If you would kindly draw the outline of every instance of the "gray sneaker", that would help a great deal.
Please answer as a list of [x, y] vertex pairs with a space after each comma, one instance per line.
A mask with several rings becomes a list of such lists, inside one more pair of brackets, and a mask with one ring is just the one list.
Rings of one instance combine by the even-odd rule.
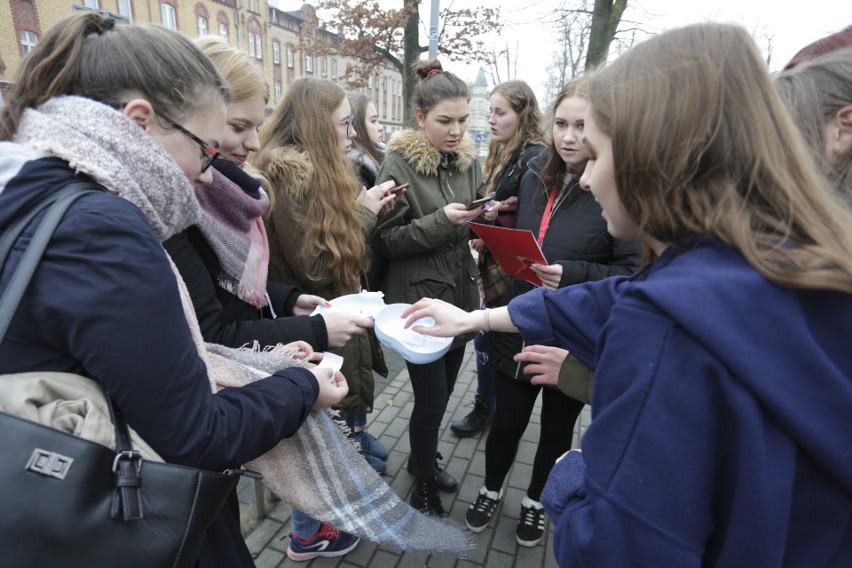
[[467, 511], [465, 515], [465, 523], [467, 528], [474, 533], [480, 533], [486, 529], [502, 497], [502, 490], [500, 493], [489, 491], [483, 485], [475, 502]]

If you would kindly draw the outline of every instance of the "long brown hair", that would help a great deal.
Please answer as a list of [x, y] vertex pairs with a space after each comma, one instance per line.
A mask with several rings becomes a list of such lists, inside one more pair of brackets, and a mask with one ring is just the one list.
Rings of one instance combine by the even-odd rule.
[[500, 143], [492, 140], [489, 144], [489, 149], [483, 172], [487, 185], [487, 191], [491, 191], [498, 182], [502, 174], [507, 168], [513, 156], [517, 155], [517, 164], [520, 168], [523, 157], [522, 149], [529, 143], [542, 143], [544, 138], [542, 126], [542, 118], [538, 103], [534, 93], [526, 82], [518, 80], [503, 82], [492, 90], [491, 96], [498, 94], [504, 97], [518, 116], [519, 122], [517, 130], [511, 139], [506, 143]]
[[372, 157], [380, 167], [383, 157], [373, 140], [367, 132], [366, 124], [369, 117], [366, 115], [368, 106], [372, 101], [368, 96], [362, 93], [351, 92], [347, 94], [351, 109], [351, 115], [352, 127], [355, 129], [356, 135], [352, 141], [354, 147], [358, 148], [361, 152]]
[[744, 28], [720, 24], [700, 24], [669, 31], [647, 40], [588, 78], [589, 111], [602, 132], [611, 138], [615, 184], [625, 210], [644, 233], [664, 243], [674, 243], [692, 235], [711, 234], [739, 250], [756, 270], [775, 283], [796, 288], [831, 289], [852, 293], [852, 215], [833, 200], [775, 90], [756, 46]]
[[783, 73], [776, 78], [775, 85], [794, 122], [804, 137], [813, 158], [833, 187], [845, 196], [847, 200], [852, 200], [852, 150], [830, 161], [826, 159], [827, 140], [825, 126], [843, 108], [852, 105], [852, 48], [847, 48], [817, 58]]
[[[270, 152], [283, 146], [295, 146], [307, 152], [313, 166], [311, 178], [308, 185], [312, 193], [305, 201], [306, 220], [305, 227], [293, 227], [294, 235], [303, 244], [298, 254], [299, 262], [306, 263], [317, 254], [329, 254], [332, 259], [328, 266], [336, 284], [348, 290], [355, 290], [367, 264], [366, 248], [355, 207], [360, 184], [350, 161], [338, 148], [338, 136], [331, 117], [347, 96], [342, 88], [328, 80], [302, 77], [292, 83], [261, 133], [260, 142], [261, 148], [252, 161], [262, 172], [267, 170]], [[273, 188], [272, 192], [278, 194], [273, 207], [288, 207], [282, 197], [283, 188]]]
[[173, 120], [180, 122], [195, 111], [217, 99], [229, 102], [230, 94], [227, 84], [210, 60], [185, 36], [161, 26], [140, 24], [115, 25], [115, 21], [93, 12], [87, 12], [66, 17], [51, 28], [33, 50], [23, 59], [16, 76], [14, 87], [0, 113], [0, 140], [10, 140], [14, 137], [23, 112], [28, 108], [35, 108], [54, 97], [65, 95], [76, 95], [102, 102], [122, 102], [121, 97], [131, 93], [137, 94], [148, 101], [156, 111], [165, 113]]

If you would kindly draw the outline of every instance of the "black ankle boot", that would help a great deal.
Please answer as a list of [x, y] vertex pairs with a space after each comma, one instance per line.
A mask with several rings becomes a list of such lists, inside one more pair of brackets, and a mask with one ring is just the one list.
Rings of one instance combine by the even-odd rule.
[[421, 512], [428, 515], [440, 517], [446, 517], [447, 515], [441, 503], [438, 492], [436, 475], [427, 477], [418, 477], [416, 481], [414, 490], [411, 496], [410, 501], [411, 506]]
[[451, 424], [450, 428], [453, 433], [460, 437], [471, 437], [485, 431], [491, 423], [493, 409], [487, 402], [475, 396], [473, 410], [464, 418]]
[[[439, 490], [449, 493], [452, 493], [456, 491], [458, 487], [458, 481], [438, 465], [438, 460], [442, 460], [444, 458], [439, 452], [436, 457], [435, 468], [436, 483]], [[407, 464], [407, 471], [412, 474], [414, 474], [412, 463], [410, 457]]]

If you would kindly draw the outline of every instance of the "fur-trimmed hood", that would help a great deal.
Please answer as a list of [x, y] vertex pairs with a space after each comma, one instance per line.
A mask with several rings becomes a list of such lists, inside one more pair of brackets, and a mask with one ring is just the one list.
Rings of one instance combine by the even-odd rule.
[[[386, 153], [400, 153], [418, 174], [426, 176], [435, 176], [441, 163], [442, 155], [428, 140], [423, 132], [410, 129], [406, 129], [393, 134], [387, 145]], [[477, 153], [473, 140], [466, 134], [461, 140], [455, 152], [448, 155], [455, 160], [455, 165], [459, 171], [463, 172], [470, 168], [477, 158]]]
[[273, 191], [283, 195], [301, 199], [305, 197], [308, 190], [314, 167], [307, 152], [295, 146], [288, 145], [261, 152], [254, 164], [267, 178]]

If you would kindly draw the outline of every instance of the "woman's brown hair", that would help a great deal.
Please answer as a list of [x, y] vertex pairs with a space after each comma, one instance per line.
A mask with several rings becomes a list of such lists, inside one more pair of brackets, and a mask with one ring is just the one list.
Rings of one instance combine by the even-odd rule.
[[[293, 228], [294, 233], [301, 229], [305, 233], [297, 236], [303, 244], [298, 254], [299, 262], [306, 263], [318, 254], [329, 254], [332, 259], [328, 267], [337, 284], [354, 291], [367, 267], [366, 247], [354, 204], [361, 186], [350, 161], [338, 148], [338, 135], [331, 117], [346, 98], [346, 92], [339, 86], [325, 79], [301, 78], [291, 84], [261, 133], [260, 141], [261, 149], [254, 158], [253, 164], [262, 171], [266, 171], [270, 152], [283, 146], [295, 146], [307, 152], [313, 166], [309, 186], [313, 194], [305, 201], [306, 215], [309, 220], [303, 228]], [[273, 207], [287, 207], [279, 195]], [[271, 193], [280, 193], [281, 189], [273, 187]]]
[[852, 202], [852, 150], [831, 160], [827, 160], [826, 124], [834, 118], [841, 109], [852, 105], [852, 48], [847, 48], [820, 57], [780, 74], [776, 79], [775, 85], [794, 122], [803, 136], [814, 160], [820, 169], [828, 178], [830, 185], [846, 197], [847, 202]]
[[625, 211], [645, 234], [663, 243], [675, 243], [693, 235], [711, 234], [739, 250], [760, 273], [776, 284], [798, 288], [833, 289], [852, 294], [852, 215], [833, 200], [775, 90], [756, 45], [744, 28], [720, 24], [700, 24], [669, 31], [647, 40], [588, 78], [589, 113], [600, 130], [611, 139], [615, 183]]
[[0, 140], [13, 140], [23, 112], [28, 108], [35, 108], [54, 97], [65, 95], [76, 95], [107, 103], [117, 103], [130, 94], [145, 98], [159, 112], [178, 122], [217, 99], [229, 102], [230, 92], [226, 82], [211, 61], [185, 36], [161, 26], [140, 24], [116, 25], [115, 21], [93, 12], [87, 12], [66, 17], [51, 28], [33, 50], [23, 59], [16, 76], [15, 85], [0, 113]]
[[517, 156], [517, 164], [520, 168], [523, 157], [523, 148], [529, 143], [543, 143], [542, 117], [535, 94], [526, 82], [518, 80], [501, 83], [491, 93], [492, 98], [496, 93], [503, 96], [517, 115], [519, 122], [517, 130], [511, 139], [506, 143], [500, 143], [492, 140], [489, 145], [489, 151], [483, 171], [487, 186], [487, 191], [491, 191], [509, 165], [513, 156]]

